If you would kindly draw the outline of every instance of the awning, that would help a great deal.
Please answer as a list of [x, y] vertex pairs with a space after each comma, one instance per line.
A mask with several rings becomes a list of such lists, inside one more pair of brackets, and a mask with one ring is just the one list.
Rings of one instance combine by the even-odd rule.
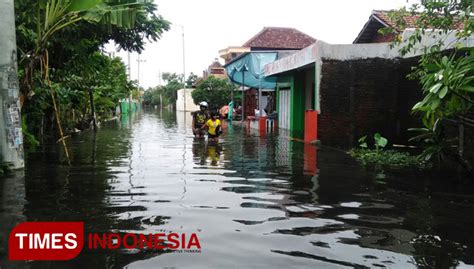
[[275, 61], [278, 56], [278, 52], [249, 52], [243, 54], [234, 60], [224, 66], [229, 77], [232, 82], [237, 84], [259, 89], [275, 89], [277, 77], [265, 77], [264, 66]]

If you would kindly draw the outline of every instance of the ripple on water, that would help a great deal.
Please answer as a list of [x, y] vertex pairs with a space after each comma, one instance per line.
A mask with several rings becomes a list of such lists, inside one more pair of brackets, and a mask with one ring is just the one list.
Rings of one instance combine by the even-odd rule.
[[[194, 139], [191, 134], [189, 113], [177, 114], [158, 110], [108, 124], [95, 134], [85, 132], [72, 139], [71, 149], [75, 164], [70, 168], [38, 155], [31, 155], [26, 179], [26, 208], [17, 210], [32, 220], [84, 219], [87, 229], [95, 231], [143, 232], [171, 231], [181, 233], [197, 233], [203, 248], [201, 254], [185, 254], [144, 251], [139, 252], [89, 253], [78, 260], [86, 268], [143, 268], [170, 267], [225, 268], [230, 267], [247, 268], [372, 268], [376, 267], [407, 268], [433, 264], [466, 266], [473, 263], [474, 245], [470, 230], [474, 223], [472, 204], [452, 203], [441, 195], [435, 200], [407, 188], [398, 192], [402, 186], [386, 184], [374, 186], [367, 175], [343, 152], [322, 148], [317, 150], [318, 164], [309, 161], [315, 149], [287, 139], [283, 134], [260, 136], [248, 134], [245, 130], [235, 125], [227, 130], [219, 146], [209, 145], [204, 139]], [[430, 235], [442, 234], [440, 242]]]

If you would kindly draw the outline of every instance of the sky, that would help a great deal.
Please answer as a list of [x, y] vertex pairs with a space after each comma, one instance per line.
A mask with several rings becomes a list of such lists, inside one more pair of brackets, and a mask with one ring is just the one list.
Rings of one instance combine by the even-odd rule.
[[[319, 40], [334, 44], [345, 44], [352, 43], [368, 19], [372, 10], [380, 9], [384, 10], [400, 8], [408, 5], [407, 0], [267, 0], [239, 0], [235, 1], [221, 0], [154, 0], [158, 7], [157, 13], [172, 23], [171, 29], [162, 36], [157, 42], [147, 43], [145, 50], [140, 56], [140, 65], [138, 66], [138, 53], [131, 53], [130, 58], [131, 79], [137, 80], [139, 76], [139, 85], [145, 88], [153, 87], [163, 83], [159, 78], [159, 74], [163, 72], [170, 72], [183, 73], [183, 45], [182, 32], [184, 28], [185, 67], [186, 77], [192, 72], [202, 77], [202, 72], [219, 56], [218, 51], [229, 46], [240, 46], [265, 27], [274, 26], [295, 28]], [[124, 63], [128, 64], [127, 52], [119, 51], [114, 54], [123, 58]], [[113, 45], [107, 45], [106, 51], [112, 52], [116, 50]], [[223, 59], [218, 59], [223, 64]]]

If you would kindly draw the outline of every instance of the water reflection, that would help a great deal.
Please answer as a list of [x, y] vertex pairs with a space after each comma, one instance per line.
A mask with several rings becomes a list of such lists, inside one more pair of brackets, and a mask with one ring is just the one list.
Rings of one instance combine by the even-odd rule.
[[[441, 183], [432, 186], [416, 178], [389, 176], [386, 184], [378, 184], [343, 152], [324, 148], [320, 149], [289, 140], [285, 135], [264, 135], [229, 124], [218, 145], [193, 137], [190, 128], [191, 116], [187, 114], [158, 110], [128, 117], [106, 124], [98, 133], [86, 132], [71, 139], [72, 167], [63, 165], [59, 145], [50, 145], [28, 155], [28, 167], [21, 181], [3, 181], [0, 220], [10, 221], [0, 230], [3, 239], [16, 222], [24, 221], [86, 221], [86, 232], [148, 233], [160, 231], [198, 234], [203, 249], [201, 254], [163, 253], [154, 251], [110, 252], [85, 251], [76, 260], [60, 263], [38, 262], [14, 264], [20, 268], [91, 268], [224, 267], [283, 267], [300, 268], [315, 267], [328, 268], [337, 267], [444, 268], [474, 264], [473, 230], [474, 215], [472, 187], [450, 187]], [[19, 202], [12, 202], [11, 188], [17, 190]], [[0, 253], [5, 254], [5, 246]]]
[[7, 268], [11, 268], [15, 265], [7, 260], [8, 241], [8, 236], [10, 232], [18, 223], [26, 221], [26, 218], [23, 214], [26, 201], [25, 196], [25, 187], [24, 176], [22, 172], [15, 173], [17, 174], [0, 179], [0, 266]]

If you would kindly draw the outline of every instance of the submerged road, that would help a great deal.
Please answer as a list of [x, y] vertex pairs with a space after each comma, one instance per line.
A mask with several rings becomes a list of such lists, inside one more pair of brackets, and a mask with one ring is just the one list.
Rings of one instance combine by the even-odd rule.
[[[432, 187], [423, 179], [391, 176], [383, 182], [377, 181], [343, 152], [324, 148], [319, 149], [288, 140], [284, 133], [262, 137], [237, 125], [229, 125], [219, 145], [208, 145], [206, 141], [192, 138], [190, 114], [154, 110], [104, 124], [97, 133], [85, 132], [70, 139], [72, 166], [64, 165], [61, 148], [56, 144], [28, 152], [26, 171], [0, 181], [0, 268], [280, 268], [417, 268], [471, 267], [474, 262], [474, 194], [449, 186]], [[73, 261], [10, 263], [6, 258], [8, 233], [21, 221], [84, 221], [86, 233], [95, 232], [140, 233], [175, 232], [181, 234], [198, 234], [201, 253], [184, 253], [147, 250], [84, 251]]]

